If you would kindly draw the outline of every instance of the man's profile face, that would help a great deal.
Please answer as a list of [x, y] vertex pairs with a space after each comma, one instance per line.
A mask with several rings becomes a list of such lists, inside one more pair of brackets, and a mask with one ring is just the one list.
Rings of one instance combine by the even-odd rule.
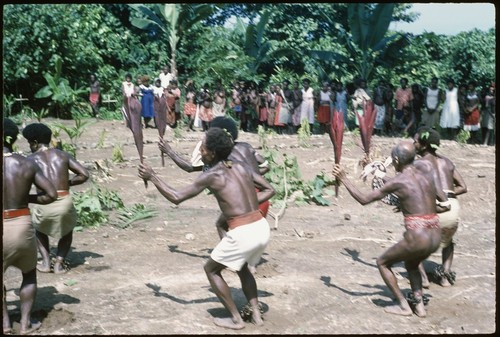
[[31, 152], [34, 153], [38, 150], [38, 142], [35, 141], [35, 142], [28, 141]]
[[204, 139], [200, 148], [200, 152], [202, 161], [205, 165], [211, 165], [215, 157], [213, 151], [208, 150], [206, 146], [206, 139]]
[[417, 133], [414, 138], [414, 143], [416, 153], [420, 155], [423, 151], [423, 147], [420, 143], [419, 140], [419, 136]]

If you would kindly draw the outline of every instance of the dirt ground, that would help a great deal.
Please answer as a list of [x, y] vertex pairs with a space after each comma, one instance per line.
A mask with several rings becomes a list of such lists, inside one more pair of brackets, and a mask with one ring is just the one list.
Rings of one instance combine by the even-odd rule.
[[[402, 215], [393, 213], [391, 207], [379, 202], [362, 207], [341, 186], [338, 198], [330, 197], [332, 206], [297, 206], [290, 202], [277, 228], [272, 230], [270, 243], [257, 269], [256, 279], [263, 308], [265, 324], [260, 327], [250, 324], [240, 331], [225, 330], [214, 325], [211, 319], [228, 315], [210, 288], [202, 267], [218, 240], [214, 223], [220, 213], [214, 197], [204, 193], [177, 206], [165, 200], [151, 183], [147, 189], [137, 175], [138, 156], [131, 133], [121, 121], [97, 121], [83, 133], [76, 156], [92, 171], [92, 180], [72, 190], [87, 190], [93, 183], [118, 193], [128, 207], [140, 202], [157, 209], [159, 216], [134, 223], [124, 230], [107, 224], [75, 233], [69, 259], [71, 269], [67, 274], [59, 275], [38, 273], [38, 289], [33, 317], [42, 321], [42, 327], [34, 334], [72, 335], [79, 334], [386, 334], [487, 334], [496, 332], [496, 206], [495, 148], [465, 145], [443, 140], [439, 152], [453, 160], [468, 185], [468, 193], [459, 197], [461, 205], [461, 224], [455, 238], [456, 245], [453, 269], [457, 275], [456, 284], [448, 289], [433, 283], [425, 292], [430, 298], [426, 318], [394, 316], [384, 313], [383, 308], [393, 301], [375, 266], [375, 258], [402, 237]], [[327, 135], [312, 136], [310, 148], [299, 147], [297, 136], [279, 135], [269, 140], [269, 146], [297, 156], [303, 179], [308, 181], [323, 170], [330, 172], [334, 161], [331, 143]], [[191, 183], [197, 174], [181, 171], [167, 156], [163, 168], [157, 144], [158, 132], [148, 128], [144, 132], [146, 160], [175, 188]], [[371, 187], [359, 179], [360, 167], [356, 165], [363, 155], [357, 135], [345, 134], [342, 161], [361, 190], [369, 191]], [[8, 306], [15, 328], [19, 328], [19, 289], [21, 278], [19, 270], [9, 268], [4, 276]], [[177, 151], [187, 157], [203, 133], [181, 131], [182, 138], [175, 140], [172, 131], [168, 131], [166, 137]], [[229, 271], [223, 271], [239, 309], [246, 304], [237, 275]], [[379, 159], [385, 159], [399, 139], [374, 136], [372, 141], [376, 147]], [[93, 162], [108, 160], [111, 179], [100, 181]], [[123, 144], [125, 163], [111, 163], [112, 149], [117, 142]], [[410, 289], [404, 265], [395, 266], [401, 288], [406, 294]], [[439, 249], [424, 264], [429, 273], [442, 261]], [[240, 140], [259, 148], [258, 135], [251, 133], [240, 133]], [[107, 130], [104, 147], [97, 150], [96, 145], [103, 128]], [[29, 151], [27, 142], [23, 138], [17, 142], [22, 151]], [[272, 228], [275, 220], [268, 216]], [[72, 120], [63, 122], [73, 126]]]

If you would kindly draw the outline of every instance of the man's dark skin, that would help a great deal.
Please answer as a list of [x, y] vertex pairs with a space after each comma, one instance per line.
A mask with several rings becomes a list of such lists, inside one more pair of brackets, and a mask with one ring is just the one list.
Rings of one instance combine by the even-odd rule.
[[[140, 164], [139, 169], [139, 177], [151, 181], [162, 195], [174, 204], [178, 204], [194, 197], [206, 189], [210, 190], [216, 198], [224, 217], [229, 218], [243, 215], [258, 210], [258, 205], [273, 196], [275, 192], [271, 185], [259, 174], [248, 168], [247, 164], [237, 161], [229, 163], [218, 153], [207, 146], [207, 140], [213, 133], [225, 132], [218, 128], [213, 128], [208, 131], [200, 149], [203, 163], [211, 168], [200, 174], [192, 184], [177, 190], [161, 180], [148, 164]], [[231, 318], [215, 318], [214, 323], [219, 326], [232, 329], [244, 329], [244, 323], [232, 298], [230, 289], [220, 273], [227, 267], [209, 258], [204, 268], [212, 288], [224, 306], [231, 314]], [[257, 296], [257, 289], [254, 277], [248, 268], [248, 264], [246, 264], [237, 272], [241, 282], [243, 291], [251, 306], [253, 311], [252, 319], [255, 324], [262, 325], [263, 323], [259, 310]], [[256, 192], [255, 187], [260, 189]]]
[[[413, 165], [415, 150], [412, 142], [402, 142], [393, 148], [392, 153], [393, 166], [399, 174], [387, 181], [381, 189], [376, 189], [365, 195], [361, 193], [347, 177], [345, 172], [340, 165], [334, 165], [333, 174], [345, 185], [349, 192], [360, 204], [364, 205], [380, 199], [393, 192], [399, 198], [401, 210], [404, 216], [416, 216], [436, 214], [436, 199], [443, 201], [447, 200], [443, 190], [436, 190], [434, 177]], [[386, 312], [398, 315], [408, 316], [412, 314], [412, 309], [398, 286], [397, 280], [391, 268], [395, 263], [404, 261], [409, 277], [414, 298], [420, 302], [415, 305], [414, 312], [421, 317], [425, 317], [426, 313], [423, 302], [422, 280], [418, 268], [418, 264], [438, 249], [441, 237], [441, 228], [420, 228], [418, 229], [407, 229], [404, 234], [404, 238], [381, 255], [377, 260], [379, 271], [384, 281], [395, 297], [397, 304], [385, 308]]]
[[[269, 171], [269, 167], [265, 164], [266, 160], [248, 143], [244, 142], [236, 142], [235, 140], [233, 149], [229, 157], [230, 160], [246, 162], [256, 173], [263, 175]], [[194, 166], [189, 162], [177, 154], [164, 139], [160, 138], [159, 141], [159, 150], [167, 154], [180, 168], [187, 172], [202, 171], [203, 166]], [[228, 228], [226, 220], [223, 216], [220, 216], [216, 222], [217, 231], [220, 238], [224, 237]], [[212, 126], [218, 126], [224, 117], [217, 117], [212, 122]], [[234, 137], [237, 136], [237, 129], [235, 125], [230, 132]]]
[[[467, 189], [464, 179], [453, 164], [450, 159], [436, 153], [436, 149], [430, 144], [434, 143], [437, 147], [439, 144], [439, 134], [435, 130], [427, 128], [422, 128], [414, 135], [414, 145], [417, 153], [421, 156], [421, 160], [431, 163], [435, 173], [438, 175], [443, 190], [453, 191], [456, 196], [466, 193]], [[442, 264], [444, 272], [450, 273], [454, 254], [454, 244], [453, 243], [442, 249]], [[428, 279], [422, 264], [419, 268], [421, 272], [424, 282]], [[443, 228], [443, 231], [452, 231], [448, 234], [453, 236], [458, 228]], [[451, 285], [445, 277], [439, 282], [443, 286], [449, 286]], [[429, 138], [431, 133], [435, 137]], [[426, 134], [426, 137], [420, 136]], [[427, 138], [425, 140], [421, 138]]]
[[[29, 141], [30, 149], [33, 153], [28, 157], [34, 160], [41, 169], [44, 175], [54, 184], [58, 191], [69, 191], [70, 186], [78, 185], [87, 181], [89, 177], [89, 173], [86, 168], [68, 153], [58, 149], [50, 148], [48, 142], [40, 142], [36, 141]], [[60, 273], [64, 272], [64, 261], [71, 247], [73, 236], [73, 231], [70, 232], [59, 239], [56, 256], [56, 261], [54, 265], [54, 273]], [[50, 272], [50, 252], [49, 239], [47, 235], [39, 231], [36, 231], [38, 248], [42, 257], [42, 265], [37, 268], [42, 272]], [[74, 173], [74, 176], [70, 178], [70, 171]]]
[[[36, 163], [18, 154], [13, 153], [12, 147], [17, 137], [7, 136], [7, 132], [4, 133], [3, 160], [3, 210], [15, 210], [27, 208], [29, 203], [46, 204], [53, 202], [57, 199], [57, 193], [56, 189], [53, 185], [43, 174], [43, 173]], [[19, 293], [20, 297], [21, 307], [20, 334], [25, 334], [39, 327], [40, 323], [31, 322], [31, 314], [36, 294], [37, 287], [36, 268], [22, 274], [22, 282]], [[4, 334], [10, 334], [12, 330], [6, 302], [6, 289], [4, 285], [3, 304], [3, 330]], [[30, 195], [30, 190], [33, 183], [40, 192], [36, 195]], [[6, 123], [4, 119], [4, 131], [6, 131]], [[4, 272], [8, 266], [4, 266]]]

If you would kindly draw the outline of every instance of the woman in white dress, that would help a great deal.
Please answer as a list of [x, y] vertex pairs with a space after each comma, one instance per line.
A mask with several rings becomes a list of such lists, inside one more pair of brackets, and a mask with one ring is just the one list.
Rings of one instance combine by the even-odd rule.
[[458, 100], [458, 90], [455, 86], [454, 80], [450, 79], [447, 82], [447, 88], [445, 91], [445, 100], [442, 111], [440, 121], [440, 126], [443, 131], [446, 138], [451, 140], [455, 138], [460, 125], [460, 114]]

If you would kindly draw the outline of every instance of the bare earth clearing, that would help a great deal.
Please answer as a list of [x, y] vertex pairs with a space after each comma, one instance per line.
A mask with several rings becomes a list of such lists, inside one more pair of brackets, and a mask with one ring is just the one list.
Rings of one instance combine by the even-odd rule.
[[[463, 334], [492, 333], [496, 331], [496, 204], [495, 149], [444, 141], [439, 152], [453, 160], [468, 185], [468, 193], [460, 197], [462, 222], [455, 237], [456, 247], [453, 268], [458, 275], [454, 287], [443, 288], [433, 282], [426, 292], [430, 298], [426, 318], [393, 316], [382, 310], [392, 299], [376, 268], [375, 259], [388, 247], [400, 239], [403, 232], [402, 215], [393, 213], [392, 208], [379, 202], [362, 207], [341, 186], [338, 197], [329, 207], [312, 205], [300, 207], [290, 203], [277, 230], [272, 231], [271, 240], [256, 274], [260, 298], [265, 310], [263, 327], [248, 324], [242, 331], [225, 330], [215, 326], [211, 319], [228, 315], [210, 288], [202, 267], [218, 240], [214, 224], [219, 212], [214, 196], [203, 194], [176, 207], [164, 199], [150, 182], [148, 190], [137, 176], [138, 156], [131, 133], [121, 121], [97, 121], [83, 133], [76, 156], [91, 170], [93, 183], [117, 192], [128, 207], [141, 202], [156, 208], [160, 215], [136, 223], [124, 230], [107, 224], [75, 234], [69, 258], [71, 270], [65, 275], [38, 274], [38, 290], [33, 317], [42, 320], [42, 327], [35, 334], [401, 334], [433, 334], [444, 333]], [[330, 173], [334, 160], [331, 144], [327, 134], [311, 137], [311, 148], [298, 147], [297, 136], [276, 136], [268, 141], [270, 145], [297, 156], [303, 179], [309, 181], [323, 169]], [[180, 187], [190, 183], [196, 176], [180, 170], [167, 156], [163, 168], [157, 144], [158, 131], [147, 128], [144, 132], [146, 160], [173, 186]], [[357, 135], [345, 134], [342, 161], [361, 190], [368, 191], [372, 187], [358, 179], [362, 154]], [[20, 271], [10, 268], [5, 275], [7, 302], [13, 321], [19, 321], [19, 299]], [[188, 157], [203, 133], [182, 131], [182, 138], [174, 140], [172, 131], [168, 131], [166, 137], [177, 151]], [[237, 275], [227, 270], [224, 275], [233, 291], [233, 295], [239, 308], [246, 304]], [[380, 159], [385, 159], [398, 138], [372, 137]], [[99, 181], [93, 161], [108, 159], [112, 179]], [[115, 142], [124, 144], [125, 163], [113, 164], [110, 159]], [[410, 288], [403, 265], [396, 265], [400, 286], [406, 293]], [[425, 266], [429, 274], [441, 260], [440, 249], [427, 260]], [[259, 146], [258, 135], [250, 133], [240, 133], [240, 140]], [[108, 130], [104, 148], [97, 149], [96, 144], [103, 129]], [[22, 138], [17, 144], [23, 152], [29, 151], [27, 142]], [[91, 188], [89, 182], [73, 189], [79, 191]], [[73, 127], [74, 121], [62, 121]], [[268, 216], [271, 226], [274, 220]]]

